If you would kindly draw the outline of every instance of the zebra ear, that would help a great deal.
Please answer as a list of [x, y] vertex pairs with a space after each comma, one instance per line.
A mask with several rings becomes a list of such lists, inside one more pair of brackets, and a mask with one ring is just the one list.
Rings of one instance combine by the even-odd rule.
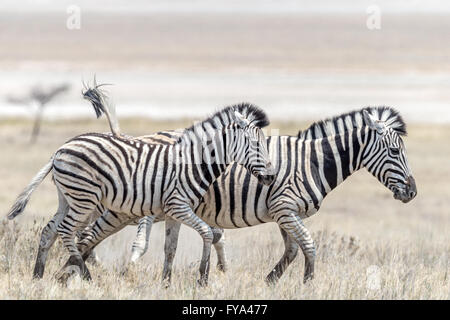
[[366, 110], [363, 110], [363, 115], [365, 122], [369, 127], [371, 129], [376, 131], [380, 134], [383, 134], [385, 130], [385, 123], [382, 121], [377, 119], [373, 116]]
[[242, 128], [248, 127], [250, 125], [250, 121], [243, 116], [242, 114], [237, 111], [235, 111], [236, 123]]

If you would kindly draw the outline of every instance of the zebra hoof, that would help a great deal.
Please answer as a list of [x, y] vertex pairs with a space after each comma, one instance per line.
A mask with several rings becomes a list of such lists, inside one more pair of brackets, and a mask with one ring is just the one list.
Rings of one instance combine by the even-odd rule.
[[44, 268], [39, 266], [40, 267], [36, 266], [33, 272], [33, 279], [38, 280], [43, 278], [44, 270]]
[[305, 275], [304, 278], [303, 283], [306, 284], [312, 281], [314, 277], [314, 274], [310, 273], [312, 274]]
[[139, 259], [143, 254], [143, 253], [135, 251], [133, 251], [130, 259], [130, 264], [137, 264]]
[[209, 280], [202, 278], [197, 280], [197, 284], [201, 287], [206, 287], [208, 285], [208, 281]]
[[57, 281], [61, 284], [67, 285], [67, 283], [70, 277], [75, 274], [79, 274], [81, 277], [81, 271], [79, 266], [73, 265], [69, 265], [57, 273], [55, 277], [56, 277]]
[[86, 268], [85, 268], [83, 273], [82, 275], [82, 279], [86, 281], [92, 281], [92, 278], [88, 269]]
[[100, 260], [96, 254], [94, 253], [92, 254], [90, 254], [86, 260], [86, 262], [94, 266], [99, 266], [101, 261]]
[[171, 284], [170, 280], [169, 279], [165, 279], [162, 281], [162, 285], [164, 289], [166, 289], [170, 288]]
[[81, 257], [75, 256], [71, 256], [63, 268], [57, 273], [56, 277], [58, 282], [67, 284], [68, 279], [74, 274], [79, 274], [82, 279], [85, 280], [91, 280], [91, 276], [90, 273]]
[[279, 279], [279, 278], [274, 275], [270, 274], [265, 278], [265, 281], [268, 286], [272, 286], [276, 285]]
[[222, 264], [217, 264], [217, 270], [224, 273], [227, 271], [226, 265]]
[[127, 276], [129, 273], [129, 268], [130, 267], [126, 266], [119, 272], [121, 276]]

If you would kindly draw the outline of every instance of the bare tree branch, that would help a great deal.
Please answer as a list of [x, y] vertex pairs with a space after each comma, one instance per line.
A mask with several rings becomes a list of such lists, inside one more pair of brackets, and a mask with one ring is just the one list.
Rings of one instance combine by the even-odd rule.
[[31, 100], [33, 100], [37, 101], [40, 105], [45, 105], [55, 98], [56, 96], [69, 90], [70, 86], [67, 84], [61, 84], [63, 85], [56, 86], [47, 90], [45, 90], [39, 87], [35, 87], [31, 90], [30, 95]]
[[29, 106], [33, 102], [37, 103], [38, 108], [36, 112], [32, 130], [30, 142], [33, 143], [36, 141], [40, 131], [41, 123], [43, 116], [43, 112], [47, 104], [59, 95], [66, 92], [70, 89], [70, 85], [65, 83], [60, 85], [55, 86], [46, 90], [39, 86], [35, 86], [31, 89], [29, 93], [22, 97], [12, 96], [7, 96], [7, 101], [13, 104], [18, 105]]

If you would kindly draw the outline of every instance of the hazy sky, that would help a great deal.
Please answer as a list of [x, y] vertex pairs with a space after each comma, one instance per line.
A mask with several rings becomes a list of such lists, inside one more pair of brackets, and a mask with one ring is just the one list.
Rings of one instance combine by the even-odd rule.
[[70, 5], [77, 5], [87, 11], [113, 11], [142, 13], [153, 12], [170, 11], [177, 12], [202, 11], [209, 12], [213, 11], [226, 12], [234, 11], [241, 12], [314, 12], [365, 12], [368, 6], [379, 5], [382, 11], [386, 13], [431, 12], [450, 13], [450, 1], [446, 0], [193, 0], [135, 0], [131, 1], [123, 0], [94, 1], [88, 0], [1, 0], [0, 5], [0, 11], [57, 11], [64, 10]]

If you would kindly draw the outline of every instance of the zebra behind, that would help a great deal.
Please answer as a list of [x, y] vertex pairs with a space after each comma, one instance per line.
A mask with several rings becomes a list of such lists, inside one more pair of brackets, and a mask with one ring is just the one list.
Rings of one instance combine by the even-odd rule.
[[[64, 281], [75, 271], [87, 279], [91, 278], [84, 261], [95, 246], [108, 236], [118, 231], [137, 218], [145, 216], [166, 216], [168, 221], [172, 220], [188, 225], [197, 231], [203, 239], [204, 245], [200, 267], [200, 285], [206, 284], [208, 277], [210, 248], [213, 236], [210, 227], [192, 212], [192, 208], [196, 207], [209, 187], [231, 162], [236, 161], [245, 167], [263, 184], [271, 184], [275, 178], [268, 156], [264, 135], [261, 128], [269, 124], [266, 114], [258, 107], [248, 104], [241, 104], [225, 108], [207, 119], [185, 130], [174, 145], [150, 144], [106, 134], [93, 133], [81, 135], [70, 140], [57, 150], [49, 161], [20, 196], [8, 214], [10, 220], [22, 212], [31, 194], [48, 173], [53, 172], [53, 179], [60, 195], [60, 207], [68, 208], [68, 212], [57, 227], [57, 231], [70, 255], [69, 259], [59, 276], [59, 280]], [[75, 234], [86, 227], [89, 217], [96, 212], [103, 213], [88, 229], [83, 231], [84, 238], [76, 245]]]
[[[285, 245], [285, 251], [282, 257], [266, 279], [270, 284], [276, 282], [296, 256], [300, 246], [305, 257], [304, 281], [312, 278], [314, 270], [315, 248], [313, 240], [302, 221], [318, 211], [325, 197], [354, 172], [364, 167], [393, 193], [394, 198], [406, 203], [412, 200], [417, 194], [416, 185], [407, 158], [405, 146], [402, 137], [406, 135], [406, 125], [398, 112], [389, 107], [370, 107], [315, 123], [297, 136], [272, 136], [267, 138], [269, 153], [277, 174], [276, 182], [269, 186], [262, 186], [240, 165], [234, 164], [213, 184], [195, 211], [198, 216], [212, 226], [228, 229], [249, 227], [268, 222], [276, 222], [279, 226]], [[167, 239], [169, 247], [176, 248], [178, 234]], [[165, 265], [170, 265], [176, 252], [166, 252]], [[218, 254], [225, 254], [222, 249]], [[225, 261], [224, 255], [220, 260]]]

